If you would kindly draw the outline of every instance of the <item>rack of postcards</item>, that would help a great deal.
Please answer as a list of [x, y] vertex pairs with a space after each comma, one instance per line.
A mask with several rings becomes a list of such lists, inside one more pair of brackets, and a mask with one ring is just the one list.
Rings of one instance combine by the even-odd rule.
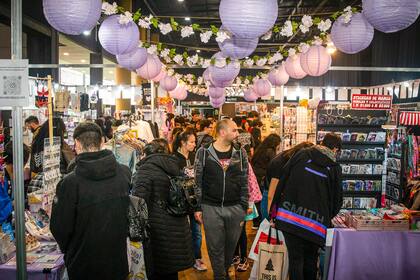
[[60, 137], [53, 137], [52, 139], [48, 138], [44, 139], [44, 145], [43, 168], [43, 186], [42, 193], [43, 191], [42, 202], [42, 207], [48, 214], [50, 217], [52, 206], [53, 200], [55, 195], [56, 187], [61, 178], [60, 167], [61, 145], [61, 141]]
[[4, 152], [5, 138], [3, 126], [3, 123], [0, 118], [0, 186], [2, 185], [4, 178], [4, 159], [3, 154]]
[[385, 205], [389, 207], [394, 204], [399, 204], [402, 200], [403, 195], [403, 191], [405, 184], [405, 175], [404, 173], [406, 169], [406, 158], [407, 154], [406, 143], [403, 139], [399, 138], [399, 139], [391, 142], [388, 146], [386, 156], [386, 178]]
[[372, 111], [352, 110], [335, 107], [331, 107], [318, 110], [317, 119], [317, 144], [321, 143], [325, 135], [330, 132], [334, 132], [340, 136], [342, 140], [342, 149], [338, 157], [338, 162], [341, 164], [343, 177], [343, 193], [344, 195], [343, 208], [356, 209], [372, 208], [381, 206], [381, 197], [384, 187], [384, 165], [385, 153], [386, 133], [381, 127], [387, 120], [385, 111]]

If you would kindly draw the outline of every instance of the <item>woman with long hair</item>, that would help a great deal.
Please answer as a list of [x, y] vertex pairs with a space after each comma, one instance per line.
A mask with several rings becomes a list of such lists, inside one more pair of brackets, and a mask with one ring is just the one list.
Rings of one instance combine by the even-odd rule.
[[270, 213], [271, 206], [276, 189], [280, 179], [283, 175], [283, 169], [287, 162], [298, 152], [303, 149], [308, 148], [314, 145], [313, 143], [309, 142], [303, 142], [283, 152], [277, 156], [272, 160], [268, 166], [267, 171], [267, 182], [269, 182], [268, 191], [268, 213]]
[[178, 166], [178, 159], [169, 153], [169, 147], [167, 141], [163, 139], [156, 139], [146, 145], [144, 149], [145, 157], [136, 165], [136, 172], [133, 177], [133, 187], [132, 194], [145, 200], [148, 208], [150, 228], [151, 249], [151, 263], [145, 263], [151, 269], [151, 275], [147, 275], [149, 279], [153, 280], [160, 279], [178, 279], [178, 272], [189, 268], [193, 266], [193, 251], [192, 247], [190, 226], [188, 220], [188, 215], [177, 217], [169, 214], [164, 206], [169, 195], [170, 178], [182, 175]]

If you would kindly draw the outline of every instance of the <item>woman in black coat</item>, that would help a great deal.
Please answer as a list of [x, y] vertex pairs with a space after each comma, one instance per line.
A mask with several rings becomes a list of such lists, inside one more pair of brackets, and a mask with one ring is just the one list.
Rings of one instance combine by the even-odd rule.
[[144, 198], [148, 206], [150, 229], [151, 234], [152, 266], [153, 275], [148, 275], [148, 279], [178, 279], [178, 272], [189, 268], [193, 266], [193, 258], [192, 239], [188, 216], [179, 217], [171, 216], [160, 205], [159, 201], [167, 201], [170, 183], [169, 177], [181, 175], [178, 165], [178, 159], [169, 154], [169, 149], [166, 140], [161, 139], [157, 139], [146, 145], [145, 150], [146, 157], [139, 162], [136, 167], [136, 173], [133, 178], [133, 195]]

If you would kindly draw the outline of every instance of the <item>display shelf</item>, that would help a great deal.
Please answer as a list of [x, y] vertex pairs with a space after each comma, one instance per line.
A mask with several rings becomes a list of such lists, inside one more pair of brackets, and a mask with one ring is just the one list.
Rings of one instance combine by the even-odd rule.
[[381, 180], [382, 178], [382, 174], [342, 174], [342, 177], [345, 179], [362, 180]]
[[347, 145], [345, 146], [350, 145], [348, 146], [353, 145], [361, 145], [378, 146], [384, 146], [385, 144], [385, 142], [361, 142], [356, 141], [352, 142], [342, 142], [342, 145]]
[[360, 163], [361, 164], [366, 163], [379, 164], [383, 163], [384, 159], [338, 159], [337, 162], [340, 163], [352, 163], [356, 164]]
[[317, 124], [318, 128], [344, 128], [342, 127], [349, 128], [362, 128], [377, 129], [381, 129], [382, 127], [382, 125], [375, 125], [357, 124]]
[[394, 187], [399, 187], [400, 185], [396, 183], [391, 183], [393, 182], [386, 181], [386, 184]]
[[343, 195], [346, 196], [377, 196], [381, 194], [381, 191], [343, 191]]
[[388, 158], [394, 158], [401, 159], [402, 155], [400, 154], [388, 154], [388, 156], [387, 154]]
[[396, 172], [400, 173], [401, 171], [402, 170], [391, 168], [392, 167], [387, 167], [387, 171]]

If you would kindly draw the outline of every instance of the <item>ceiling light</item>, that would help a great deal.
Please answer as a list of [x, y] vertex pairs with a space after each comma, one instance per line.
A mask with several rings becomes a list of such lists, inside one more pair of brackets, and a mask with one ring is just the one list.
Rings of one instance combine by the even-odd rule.
[[190, 21], [191, 20], [190, 17], [185, 17], [186, 22], [187, 21]]
[[196, 50], [197, 53], [200, 53], [202, 51], [200, 50]]
[[109, 74], [113, 74], [113, 71], [108, 71]]
[[81, 59], [81, 62], [84, 63], [87, 61], [85, 59]]
[[327, 46], [327, 48], [326, 48], [328, 53], [330, 54], [334, 54], [336, 51], [337, 50], [335, 46], [333, 45], [329, 46], [331, 45]]
[[69, 53], [68, 52], [64, 52], [63, 55], [65, 56], [69, 56]]
[[178, 0], [178, 2], [184, 2], [184, 0]]
[[85, 30], [87, 31], [83, 31], [83, 35], [88, 36], [92, 33], [91, 32], [90, 30]]

